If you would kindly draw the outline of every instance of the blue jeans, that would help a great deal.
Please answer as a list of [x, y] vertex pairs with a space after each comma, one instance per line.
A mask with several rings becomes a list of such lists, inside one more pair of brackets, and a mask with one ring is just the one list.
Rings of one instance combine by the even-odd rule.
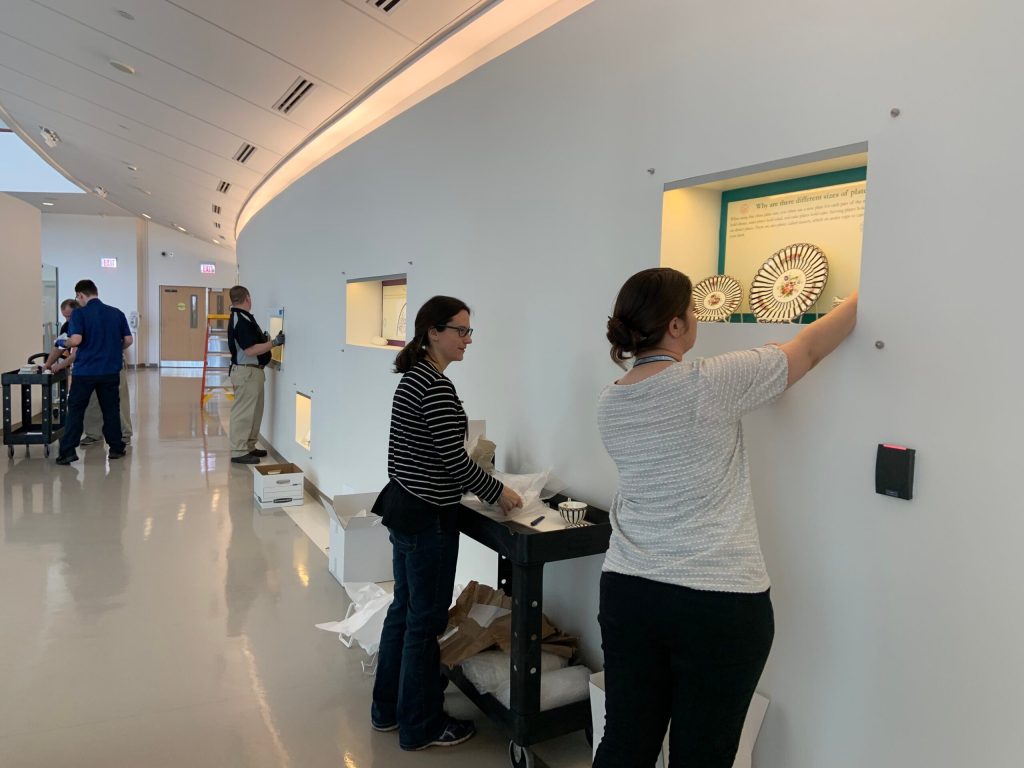
[[440, 652], [437, 639], [445, 630], [453, 592], [460, 534], [442, 530], [438, 521], [425, 531], [415, 534], [404, 534], [392, 529], [389, 536], [393, 546], [394, 598], [386, 617], [381, 637], [371, 713], [373, 722], [383, 726], [398, 722], [400, 747], [411, 749], [428, 744], [440, 735], [446, 724], [440, 669]]
[[746, 713], [770, 651], [774, 635], [774, 617], [769, 593], [747, 594], [701, 591], [606, 571], [601, 575], [599, 621], [605, 658], [606, 714], [604, 735], [593, 764], [595, 768], [639, 768], [653, 765], [670, 722], [670, 764], [690, 768], [732, 768]]

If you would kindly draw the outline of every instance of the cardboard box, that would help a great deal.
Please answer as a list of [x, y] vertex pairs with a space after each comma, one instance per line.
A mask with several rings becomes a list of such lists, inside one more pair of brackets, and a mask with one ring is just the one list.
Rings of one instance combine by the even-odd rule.
[[[751, 768], [752, 752], [769, 702], [767, 698], [755, 692], [746, 716], [733, 768]], [[599, 672], [590, 677], [590, 690], [593, 736], [593, 752], [595, 757], [605, 729], [606, 693], [605, 695], [604, 672]], [[656, 768], [665, 768], [669, 763], [669, 739], [667, 733], [663, 745], [655, 764]]]
[[280, 464], [253, 465], [254, 496], [263, 505], [282, 506], [289, 502], [302, 502], [304, 490], [303, 485], [303, 471], [294, 463]]
[[353, 582], [374, 582], [389, 581], [393, 580], [392, 561], [392, 551], [388, 530], [382, 525], [379, 517], [369, 513], [379, 493], [343, 494], [334, 497], [332, 507], [328, 509], [330, 521], [328, 560], [329, 570], [340, 583]]
[[264, 501], [256, 497], [255, 500], [260, 510], [264, 510], [283, 507], [300, 506], [304, 503], [304, 499], [301, 495], [296, 498], [291, 498], [277, 497]]

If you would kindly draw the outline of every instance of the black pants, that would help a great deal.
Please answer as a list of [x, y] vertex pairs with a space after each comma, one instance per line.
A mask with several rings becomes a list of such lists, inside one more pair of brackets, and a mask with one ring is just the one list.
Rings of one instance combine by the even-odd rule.
[[120, 421], [120, 373], [116, 372], [112, 374], [93, 376], [73, 375], [68, 400], [67, 421], [59, 452], [60, 457], [73, 455], [79, 444], [84, 427], [84, 414], [94, 391], [101, 409], [103, 420], [103, 436], [111, 452], [119, 453], [125, 450]]
[[605, 732], [594, 762], [594, 768], [652, 768], [671, 720], [670, 765], [691, 768], [732, 768], [746, 712], [767, 659], [774, 635], [774, 618], [769, 593], [747, 594], [701, 591], [605, 571], [601, 578], [599, 619], [605, 658], [606, 706]]

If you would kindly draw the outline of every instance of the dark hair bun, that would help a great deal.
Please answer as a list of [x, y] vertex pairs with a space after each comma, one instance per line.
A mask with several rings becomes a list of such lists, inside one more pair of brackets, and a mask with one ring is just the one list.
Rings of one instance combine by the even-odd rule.
[[635, 353], [639, 349], [644, 336], [635, 330], [617, 316], [612, 316], [608, 318], [606, 337], [617, 354], [618, 359], [624, 359]]

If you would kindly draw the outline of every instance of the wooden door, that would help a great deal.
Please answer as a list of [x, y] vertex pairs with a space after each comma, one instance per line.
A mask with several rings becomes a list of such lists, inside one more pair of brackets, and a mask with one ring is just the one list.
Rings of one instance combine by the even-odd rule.
[[201, 365], [204, 358], [204, 346], [206, 335], [206, 287], [172, 286], [160, 286], [160, 360], [162, 365], [171, 365], [175, 363], [196, 364]]
[[[208, 298], [208, 310], [209, 314], [226, 315], [230, 315], [230, 308], [231, 304], [229, 294], [229, 289], [209, 289]], [[211, 322], [212, 327], [218, 329], [225, 330], [227, 326], [226, 321], [220, 320]]]

